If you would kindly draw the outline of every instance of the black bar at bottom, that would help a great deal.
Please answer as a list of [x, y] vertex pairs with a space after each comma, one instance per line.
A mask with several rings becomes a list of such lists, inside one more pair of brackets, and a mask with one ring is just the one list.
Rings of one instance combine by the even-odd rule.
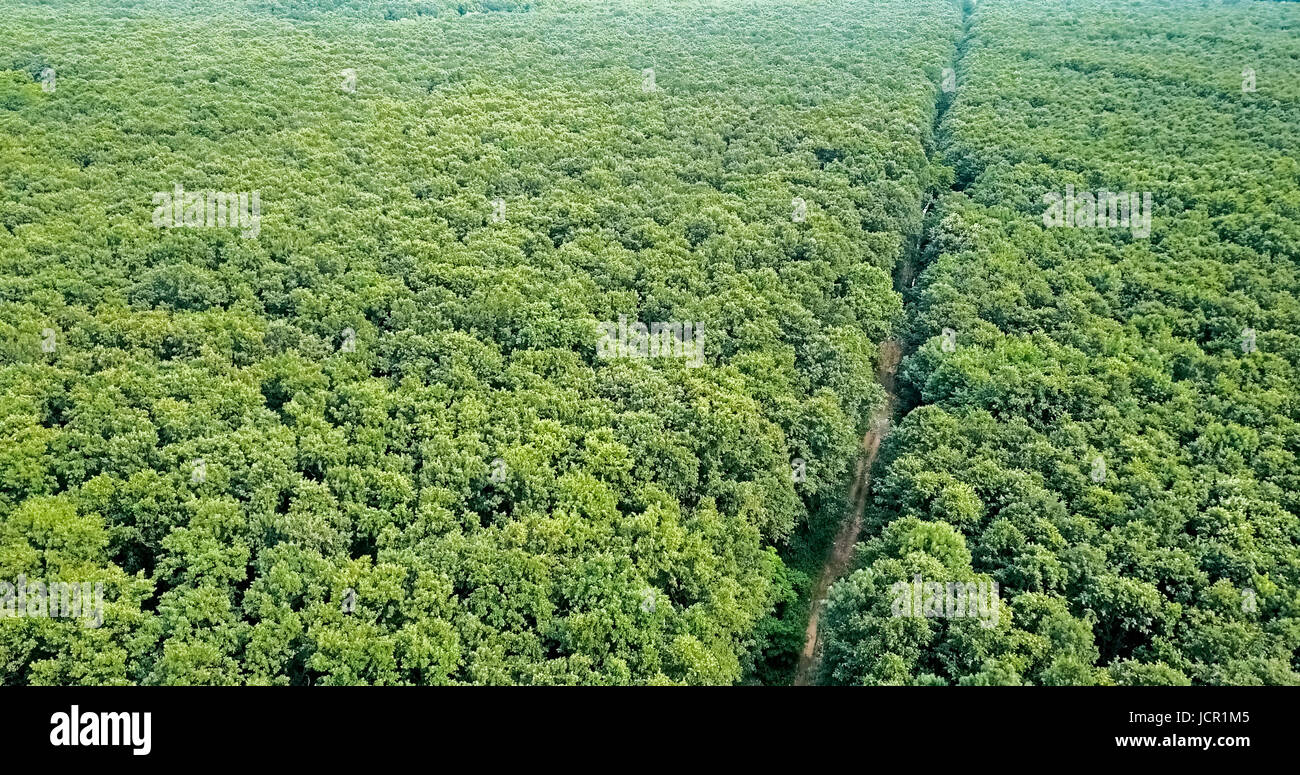
[[591, 766], [590, 755], [610, 751], [602, 766], [715, 760], [734, 766], [748, 759], [772, 765], [787, 758], [813, 767], [809, 759], [860, 760], [864, 769], [875, 752], [890, 752], [929, 768], [937, 759], [1030, 767], [1039, 754], [1038, 763], [1232, 761], [1242, 757], [1287, 755], [1295, 737], [1289, 695], [1276, 688], [899, 688], [782, 690], [757, 688], [444, 688], [398, 687], [316, 688], [200, 687], [8, 688], [0, 692], [6, 758], [17, 752], [56, 766], [65, 760], [115, 760], [152, 769], [158, 765], [375, 764], [395, 756], [414, 757], [432, 769], [463, 768], [467, 756], [494, 768], [507, 758], [528, 764]]

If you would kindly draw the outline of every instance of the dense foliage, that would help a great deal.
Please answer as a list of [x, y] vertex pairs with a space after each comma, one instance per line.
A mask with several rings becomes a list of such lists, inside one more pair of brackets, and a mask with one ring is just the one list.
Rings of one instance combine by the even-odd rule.
[[[843, 519], [864, 434], [877, 411], [898, 417], [878, 456], [853, 572], [832, 587], [822, 621], [820, 681], [841, 684], [1300, 684], [1300, 44], [1300, 3], [1193, 0], [611, 0], [236, 0], [197, 10], [189, 0], [8, 0], [0, 25], [0, 597], [16, 579], [103, 584], [103, 624], [52, 615], [0, 615], [0, 684], [706, 684], [790, 682], [828, 540]], [[692, 325], [704, 347], [699, 360], [606, 347], [605, 323]], [[1074, 201], [1102, 190], [1149, 202], [1150, 228], [1075, 226]], [[956, 583], [995, 592], [979, 615], [919, 615], [910, 591]], [[878, 354], [905, 351], [893, 403], [876, 379]]]
[[[959, 89], [941, 121], [939, 149], [956, 180], [934, 208], [908, 329], [913, 349], [900, 374], [911, 410], [887, 443], [888, 464], [877, 472], [869, 537], [858, 549], [858, 570], [834, 588], [827, 615], [823, 681], [856, 684], [1300, 684], [1300, 300], [1300, 80], [1300, 7], [1295, 4], [1086, 0], [1051, 7], [1023, 0], [986, 0], [970, 12], [956, 70]], [[997, 627], [973, 619], [892, 616], [890, 584], [918, 576], [937, 580], [997, 582], [1003, 603]], [[1044, 194], [1080, 191], [1150, 192], [1155, 207], [1149, 236], [1123, 228], [1047, 228]], [[944, 328], [955, 333], [955, 347], [944, 347]]]
[[[0, 21], [0, 522], [0, 577], [105, 583], [104, 626], [27, 616], [0, 620], [0, 679], [5, 683], [241, 684], [738, 682], [751, 664], [798, 650], [797, 575], [779, 556], [821, 514], [837, 518], [862, 429], [884, 394], [872, 377], [877, 344], [899, 325], [902, 305], [890, 275], [921, 230], [923, 192], [934, 186], [926, 153], [941, 73], [960, 34], [958, 10], [945, 0], [766, 3], [387, 2], [363, 0], [253, 0], [204, 6], [173, 0], [10, 0]], [[598, 357], [598, 323], [629, 320], [703, 322], [706, 362]], [[155, 194], [184, 191], [258, 193], [259, 228], [158, 228]]]

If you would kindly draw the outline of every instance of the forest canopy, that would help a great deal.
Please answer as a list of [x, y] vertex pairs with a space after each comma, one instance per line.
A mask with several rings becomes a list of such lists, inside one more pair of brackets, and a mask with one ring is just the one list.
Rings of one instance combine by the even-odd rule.
[[[957, 37], [957, 11], [943, 2], [778, 6], [693, 3], [474, 7], [512, 13], [398, 14], [399, 2], [233, 2], [196, 16], [182, 2], [60, 2], [54, 4], [20, 3], [0, 21], [4, 187], [0, 208], [0, 412], [8, 443], [0, 463], [0, 577], [104, 583], [104, 625], [32, 617], [0, 621], [5, 683], [728, 683], [740, 681], [761, 649], [760, 625], [793, 590], [780, 553], [815, 512], [839, 509], [863, 425], [884, 394], [871, 375], [878, 343], [897, 325], [902, 308], [889, 274], [919, 230], [936, 78]], [[598, 326], [617, 320], [688, 323], [703, 331], [702, 365], [675, 358], [601, 358]]]
[[[1300, 305], [1299, 4], [1081, 0], [1045, 12], [1031, 0], [653, 0], [239, 0], [196, 9], [186, 0], [8, 0], [0, 31], [0, 684], [779, 684], [792, 682], [811, 616], [819, 682], [838, 684], [1294, 684], [1300, 682]], [[27, 612], [36, 582], [102, 589], [100, 620]], [[849, 571], [826, 592], [815, 581], [858, 492], [866, 507]], [[924, 613], [926, 589], [965, 594], [961, 615]]]
[[[1300, 684], [1300, 424], [1300, 275], [1300, 85], [1292, 75], [1300, 54], [1298, 5], [1082, 1], [1043, 15], [1027, 0], [979, 3], [968, 16], [956, 75], [960, 86], [941, 118], [937, 153], [955, 170], [953, 187], [938, 196], [905, 329], [909, 352], [899, 376], [911, 410], [888, 440], [854, 573], [834, 588], [828, 605], [822, 681], [849, 684]], [[893, 616], [888, 584], [918, 575], [939, 581], [996, 583], [1003, 609], [996, 629], [969, 618]], [[1075, 203], [1075, 228], [1046, 227], [1051, 198], [1101, 190], [1142, 193], [1154, 203], [1149, 230], [1101, 225]]]

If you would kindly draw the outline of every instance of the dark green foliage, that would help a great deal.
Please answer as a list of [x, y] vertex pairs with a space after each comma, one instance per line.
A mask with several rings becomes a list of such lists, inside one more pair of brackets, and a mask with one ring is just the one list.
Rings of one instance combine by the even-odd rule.
[[[697, 0], [239, 0], [201, 9], [181, 0], [8, 0], [0, 27], [0, 578], [103, 583], [104, 626], [51, 616], [0, 617], [0, 684], [776, 684], [790, 681], [826, 545], [840, 525], [864, 430], [886, 395], [874, 374], [881, 341], [903, 341], [897, 424], [881, 450], [853, 573], [831, 588], [822, 620], [822, 681], [847, 684], [966, 685], [1294, 684], [1300, 681], [1300, 163], [1299, 5], [1172, 0], [836, 0], [792, 3]], [[1152, 230], [1048, 227], [1043, 196], [1071, 189], [1152, 192]], [[703, 323], [704, 358], [603, 358], [598, 326], [617, 319]], [[175, 190], [259, 195], [257, 224], [167, 228], [157, 198]], [[899, 616], [913, 579], [952, 589], [998, 589], [997, 604], [977, 615]]]
[[[203, 8], [180, 2], [16, 1], [0, 21], [0, 222], [0, 537], [0, 575], [107, 582], [105, 626], [26, 618], [0, 621], [3, 683], [727, 683], [778, 669], [798, 647], [801, 576], [777, 557], [811, 515], [837, 517], [863, 426], [884, 395], [872, 378], [876, 349], [902, 313], [889, 274], [920, 227], [935, 63], [950, 57], [957, 13], [943, 0], [733, 6], [698, 3], [252, 1]], [[706, 363], [598, 358], [597, 323], [630, 320], [704, 322]], [[180, 184], [186, 191], [259, 192], [261, 230], [156, 228], [154, 195]], [[43, 92], [37, 79], [47, 63], [57, 71], [57, 89]], [[791, 459], [806, 460], [807, 481], [792, 482]], [[807, 219], [792, 219], [793, 198], [807, 200]], [[52, 353], [40, 348], [46, 327], [57, 332]]]
[[[905, 683], [925, 674], [953, 683], [1116, 684], [1294, 684], [1300, 682], [1300, 371], [1300, 166], [1300, 85], [1294, 77], [1300, 7], [1284, 4], [1084, 1], [1051, 7], [1015, 0], [988, 0], [975, 9], [959, 67], [961, 87], [940, 128], [942, 157], [957, 171], [955, 188], [936, 206], [909, 330], [914, 353], [904, 363], [902, 380], [913, 409], [887, 443], [886, 464], [875, 482], [872, 532], [886, 537], [930, 523], [954, 532], [943, 556], [927, 546], [866, 543], [860, 570], [833, 590], [824, 678], [838, 683]], [[880, 587], [930, 564], [933, 577], [965, 572], [966, 551], [972, 572], [996, 579], [1011, 617], [993, 633], [978, 632], [967, 621], [893, 619], [877, 597]], [[1138, 237], [1131, 229], [1045, 228], [1043, 194], [1081, 190], [1152, 191], [1155, 208], [1150, 235]], [[943, 350], [944, 328], [957, 331], [955, 351]], [[1246, 67], [1255, 71], [1254, 92], [1244, 88]]]

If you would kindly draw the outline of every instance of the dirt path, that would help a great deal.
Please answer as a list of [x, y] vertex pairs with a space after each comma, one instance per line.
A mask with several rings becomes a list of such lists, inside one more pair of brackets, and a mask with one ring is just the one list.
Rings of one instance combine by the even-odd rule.
[[[809, 617], [803, 646], [793, 680], [795, 686], [811, 685], [817, 676], [821, 655], [819, 624], [830, 586], [848, 570], [862, 526], [867, 498], [871, 483], [871, 471], [881, 443], [890, 430], [896, 403], [895, 377], [901, 358], [901, 345], [895, 338], [882, 342], [877, 363], [877, 379], [886, 391], [886, 400], [873, 415], [870, 428], [864, 437], [849, 497], [849, 517], [838, 531], [811, 595]], [[912, 259], [898, 263], [895, 269], [894, 288], [903, 295], [905, 306], [909, 290], [913, 287], [919, 267], [917, 260], [925, 249], [926, 239], [922, 233]], [[951, 68], [956, 72], [973, 38], [972, 4], [962, 8], [962, 38], [957, 44]], [[951, 94], [939, 101], [934, 119], [934, 136], [939, 137], [943, 119], [951, 104]], [[926, 215], [936, 200], [933, 196], [923, 205], [922, 216]]]
[[849, 497], [851, 516], [841, 527], [834, 540], [812, 593], [809, 617], [804, 644], [793, 681], [796, 686], [810, 685], [815, 677], [820, 657], [819, 620], [830, 585], [842, 575], [848, 567], [862, 526], [867, 496], [870, 489], [870, 474], [882, 440], [888, 434], [895, 402], [894, 378], [901, 358], [901, 347], [897, 341], [891, 339], [882, 343], [877, 363], [877, 379], [886, 390], [886, 399], [873, 416], [870, 429], [864, 436]]

